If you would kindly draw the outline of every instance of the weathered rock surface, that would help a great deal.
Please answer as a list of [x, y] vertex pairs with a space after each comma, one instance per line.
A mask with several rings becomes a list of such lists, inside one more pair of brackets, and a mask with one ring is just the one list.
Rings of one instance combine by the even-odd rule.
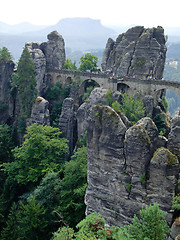
[[142, 26], [138, 26], [130, 29], [125, 33], [119, 35], [115, 42], [111, 39], [108, 40], [103, 56], [102, 65], [103, 71], [108, 71], [112, 72], [116, 74], [120, 74], [124, 76], [126, 74], [130, 76], [135, 76], [139, 78], [144, 79], [149, 75], [158, 79], [162, 79], [166, 52], [165, 39], [164, 35], [164, 31], [162, 27], [147, 29]]
[[68, 143], [70, 154], [72, 154], [74, 147], [74, 141], [75, 136], [74, 136], [76, 132], [76, 124], [74, 108], [74, 100], [71, 98], [66, 98], [63, 102], [62, 109], [59, 121], [59, 129], [62, 133], [63, 137], [66, 137], [64, 138], [68, 139]]
[[33, 104], [33, 105], [30, 118], [29, 119], [27, 125], [32, 125], [30, 124], [37, 123], [43, 125], [48, 125], [48, 126], [50, 125], [49, 114], [48, 105], [49, 107], [49, 102], [43, 98], [41, 97], [37, 97], [35, 104]]
[[[88, 174], [88, 187], [86, 193], [85, 201], [87, 206], [86, 215], [94, 211], [100, 212], [109, 224], [120, 225], [126, 224], [130, 222], [135, 213], [138, 215], [141, 208], [146, 205], [155, 202], [159, 204], [161, 209], [168, 212], [167, 219], [169, 223], [172, 221], [172, 201], [175, 191], [179, 169], [179, 164], [176, 156], [171, 153], [168, 149], [164, 148], [157, 149], [157, 144], [165, 146], [165, 140], [160, 141], [157, 128], [152, 120], [147, 117], [142, 119], [135, 125], [127, 129], [120, 117], [111, 107], [97, 105], [91, 109], [88, 121], [87, 134]], [[155, 149], [156, 153], [154, 154]]]
[[97, 104], [106, 104], [105, 98], [107, 91], [107, 89], [101, 88], [95, 88], [91, 93], [87, 101], [80, 106], [77, 112], [76, 118], [77, 117], [78, 134], [78, 138], [82, 137], [87, 129], [88, 123], [88, 121], [87, 123], [92, 107], [95, 106]]
[[170, 224], [172, 220], [172, 213], [169, 211], [172, 210], [172, 204], [173, 198], [175, 195], [175, 188], [176, 188], [179, 171], [179, 165], [178, 158], [167, 149], [165, 148], [159, 148], [154, 154], [153, 158], [151, 159], [150, 166], [150, 171], [149, 169], [150, 174], [149, 179], [147, 183], [147, 199], [148, 197], [150, 203], [152, 203], [157, 202], [162, 210], [164, 210], [167, 214], [167, 219]]
[[168, 138], [168, 149], [172, 152], [178, 156], [179, 162], [180, 160], [180, 115], [176, 115], [172, 120], [171, 123], [170, 132]]
[[48, 40], [47, 42], [39, 43], [40, 42], [35, 42], [27, 43], [26, 45], [32, 57], [34, 63], [37, 82], [37, 86], [38, 92], [39, 95], [43, 95], [49, 86], [48, 78], [47, 76], [47, 72], [50, 71], [52, 72], [57, 70], [61, 70], [64, 64], [65, 60], [65, 45], [63, 37], [56, 31], [54, 31], [47, 35]]
[[0, 122], [6, 123], [8, 119], [9, 118], [13, 117], [13, 111], [14, 107], [13, 104], [13, 100], [11, 96], [10, 97], [11, 81], [11, 76], [13, 72], [15, 64], [11, 61], [4, 63], [0, 63]]

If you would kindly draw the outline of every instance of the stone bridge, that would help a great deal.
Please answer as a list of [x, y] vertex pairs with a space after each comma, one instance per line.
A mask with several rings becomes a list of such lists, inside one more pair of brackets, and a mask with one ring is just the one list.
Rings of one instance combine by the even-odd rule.
[[133, 94], [138, 93], [144, 95], [154, 95], [161, 90], [165, 89], [169, 89], [174, 91], [175, 92], [180, 96], [180, 82], [169, 81], [165, 80], [154, 80], [156, 79], [145, 80], [134, 78], [125, 77], [123, 78], [115, 78], [110, 75], [111, 74], [101, 73], [79, 72], [64, 70], [58, 70], [56, 71], [52, 70], [54, 71], [49, 71], [47, 74], [51, 76], [51, 81], [55, 84], [56, 82], [60, 82], [63, 84], [70, 82], [72, 80], [79, 83], [82, 90], [82, 94], [86, 89], [86, 84], [87, 82], [89, 86], [90, 85], [96, 83], [96, 86], [99, 86], [104, 88], [109, 89], [112, 91], [117, 91], [117, 90], [123, 93], [125, 92], [129, 94]]

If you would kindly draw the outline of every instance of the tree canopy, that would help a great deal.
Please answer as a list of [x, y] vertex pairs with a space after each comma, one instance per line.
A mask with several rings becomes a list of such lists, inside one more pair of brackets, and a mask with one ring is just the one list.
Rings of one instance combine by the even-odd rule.
[[35, 70], [33, 62], [30, 54], [26, 46], [23, 51], [20, 59], [18, 63], [17, 74], [17, 76], [13, 78], [16, 79], [16, 83], [18, 88], [20, 102], [21, 102], [23, 114], [26, 116], [30, 115], [30, 110], [34, 102], [37, 95], [36, 83]]
[[53, 170], [57, 170], [60, 163], [63, 163], [65, 154], [68, 152], [67, 140], [61, 137], [61, 132], [56, 128], [48, 126], [39, 125], [35, 123], [27, 128], [27, 132], [25, 136], [25, 140], [21, 146], [17, 147], [13, 150], [13, 154], [15, 159], [12, 163], [3, 163], [4, 170], [8, 175], [10, 177], [14, 179], [21, 184], [25, 184], [29, 182], [37, 182], [39, 178], [45, 175], [45, 173]]
[[89, 53], [87, 53], [87, 55], [86, 53], [84, 57], [83, 55], [80, 59], [80, 70], [86, 71], [88, 70], [92, 72], [92, 71], [96, 71], [98, 70], [97, 68], [97, 64], [98, 58], [96, 56], [92, 55]]
[[2, 47], [2, 49], [0, 49], [0, 61], [3, 62], [11, 61], [12, 60], [12, 56], [10, 52], [6, 47]]

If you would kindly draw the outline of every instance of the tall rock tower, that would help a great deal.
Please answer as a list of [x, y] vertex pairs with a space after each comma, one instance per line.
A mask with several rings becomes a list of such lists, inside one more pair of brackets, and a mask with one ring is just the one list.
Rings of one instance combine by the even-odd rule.
[[147, 29], [142, 26], [138, 26], [130, 29], [125, 33], [119, 35], [115, 42], [112, 38], [109, 38], [103, 55], [102, 66], [102, 70], [106, 72], [111, 72], [115, 74], [134, 76], [141, 79], [145, 79], [149, 76], [154, 78], [161, 79], [163, 75], [164, 66], [166, 54], [167, 49], [165, 43], [164, 29], [162, 27], [152, 28]]

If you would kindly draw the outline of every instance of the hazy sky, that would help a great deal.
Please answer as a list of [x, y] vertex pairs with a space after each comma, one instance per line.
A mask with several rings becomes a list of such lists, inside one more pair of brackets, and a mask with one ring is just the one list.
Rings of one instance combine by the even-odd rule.
[[22, 0], [1, 0], [1, 5], [0, 3], [1, 8], [0, 21], [5, 22], [9, 24], [15, 24], [26, 21], [38, 25], [51, 25], [57, 23], [60, 19], [64, 18], [75, 17], [89, 17], [95, 19], [101, 19], [103, 25], [128, 25], [130, 24], [143, 25], [147, 27], [151, 27], [160, 25], [165, 27], [166, 26], [180, 26], [180, 1], [178, 0], [164, 1], [166, 0], [122, 0], [87, 0], [32, 0], [28, 1]]

